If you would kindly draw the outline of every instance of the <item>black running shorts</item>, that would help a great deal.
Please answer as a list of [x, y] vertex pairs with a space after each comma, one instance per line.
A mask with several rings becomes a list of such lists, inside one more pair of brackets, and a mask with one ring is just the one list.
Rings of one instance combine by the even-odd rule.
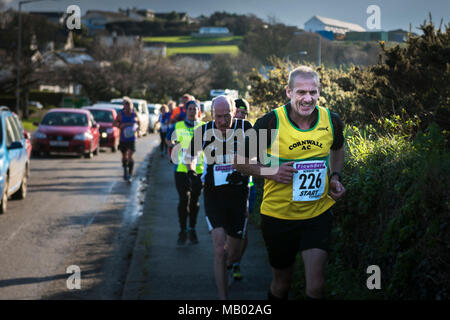
[[308, 249], [317, 248], [328, 252], [332, 226], [333, 215], [330, 209], [320, 215], [311, 219], [303, 220], [292, 220], [278, 219], [267, 215], [261, 214], [261, 229], [268, 253], [270, 263], [273, 268], [278, 269], [284, 269], [294, 264], [297, 253]]
[[123, 141], [125, 142], [120, 142], [118, 148], [122, 153], [124, 153], [128, 150], [132, 150], [130, 151], [134, 152], [136, 151], [135, 146], [135, 141]]
[[247, 223], [245, 213], [246, 213], [247, 199], [248, 195], [245, 191], [245, 187], [232, 187], [234, 188], [222, 189], [221, 191], [215, 190], [209, 190], [205, 189], [204, 194], [204, 200], [207, 223], [210, 231], [220, 227], [224, 228], [227, 235], [236, 238], [241, 238], [245, 235]]

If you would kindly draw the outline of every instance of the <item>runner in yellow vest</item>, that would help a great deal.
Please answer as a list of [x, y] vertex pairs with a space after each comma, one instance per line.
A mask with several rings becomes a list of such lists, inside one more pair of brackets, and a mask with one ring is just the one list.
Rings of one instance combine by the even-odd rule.
[[[199, 199], [202, 188], [201, 176], [203, 172], [203, 166], [202, 155], [200, 156], [195, 169], [196, 174], [190, 174], [188, 168], [186, 167], [184, 159], [194, 133], [194, 130], [204, 124], [202, 121], [198, 121], [198, 114], [200, 107], [195, 101], [191, 100], [186, 103], [186, 119], [176, 123], [174, 129], [168, 132], [167, 139], [172, 143], [173, 149], [172, 157], [176, 155], [178, 159], [171, 159], [175, 165], [175, 182], [177, 191], [179, 195], [178, 211], [180, 230], [177, 242], [178, 245], [184, 245], [188, 238], [192, 244], [198, 243], [198, 238], [195, 229], [199, 207]], [[187, 220], [189, 216], [189, 226], [187, 226]]]
[[[332, 213], [330, 209], [337, 199], [343, 195], [345, 190], [340, 180], [344, 159], [344, 149], [343, 126], [338, 115], [323, 107], [317, 106], [319, 95], [319, 76], [312, 68], [301, 66], [290, 72], [286, 94], [291, 102], [278, 108], [257, 120], [253, 128], [257, 132], [258, 146], [266, 154], [263, 160], [255, 155], [247, 154], [245, 160], [237, 158], [233, 167], [244, 174], [263, 177], [265, 181], [263, 199], [261, 207], [261, 228], [272, 268], [273, 278], [268, 295], [270, 299], [287, 299], [291, 283], [296, 255], [301, 252], [305, 268], [306, 294], [308, 298], [318, 299], [323, 297], [324, 277], [332, 224]], [[251, 158], [258, 158], [258, 164], [249, 164]], [[261, 133], [265, 133], [265, 141], [261, 140]], [[258, 155], [262, 154], [260, 149]]]

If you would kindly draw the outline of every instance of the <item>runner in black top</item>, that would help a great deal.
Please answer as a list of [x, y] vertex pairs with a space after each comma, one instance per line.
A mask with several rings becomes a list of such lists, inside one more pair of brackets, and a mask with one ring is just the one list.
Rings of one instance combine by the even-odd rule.
[[[195, 130], [191, 145], [191, 154], [194, 158], [188, 167], [190, 175], [195, 175], [195, 156], [199, 152], [203, 150], [204, 168], [203, 178], [204, 184], [204, 198], [206, 217], [214, 245], [214, 269], [217, 287], [220, 299], [227, 299], [227, 286], [226, 263], [228, 254], [230, 262], [235, 262], [239, 261], [239, 255], [242, 238], [245, 233], [245, 217], [248, 189], [248, 177], [241, 174], [232, 168], [232, 163], [235, 154], [243, 149], [245, 138], [245, 131], [252, 127], [249, 121], [234, 119], [235, 111], [235, 103], [230, 97], [220, 96], [213, 100], [212, 107], [214, 120]], [[223, 250], [228, 235], [229, 237], [227, 251]]]

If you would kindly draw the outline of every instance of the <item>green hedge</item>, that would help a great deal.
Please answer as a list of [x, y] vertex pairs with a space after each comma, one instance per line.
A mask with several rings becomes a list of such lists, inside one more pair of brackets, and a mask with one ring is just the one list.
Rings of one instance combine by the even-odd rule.
[[[427, 299], [450, 299], [450, 249], [449, 226], [450, 152], [446, 147], [448, 142], [438, 126], [432, 125], [423, 133], [419, 133], [412, 142], [406, 136], [389, 134], [381, 135], [369, 131], [366, 135], [356, 128], [350, 128], [348, 134], [344, 184], [347, 190], [346, 196], [335, 205], [335, 222], [333, 251], [330, 257], [328, 277], [329, 293], [331, 297], [344, 298]], [[364, 272], [369, 265], [377, 265], [381, 268], [382, 290], [369, 291], [365, 286], [368, 275]]]

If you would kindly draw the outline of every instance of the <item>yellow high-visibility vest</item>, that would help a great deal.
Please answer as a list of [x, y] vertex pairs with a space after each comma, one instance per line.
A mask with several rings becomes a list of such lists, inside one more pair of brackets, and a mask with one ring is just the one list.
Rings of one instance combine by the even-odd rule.
[[277, 118], [277, 133], [267, 151], [266, 157], [266, 163], [271, 162], [281, 164], [288, 161], [295, 161], [294, 166], [299, 172], [294, 175], [292, 183], [288, 184], [278, 183], [272, 180], [265, 179], [263, 199], [261, 207], [261, 213], [272, 217], [289, 220], [301, 220], [313, 218], [328, 210], [335, 202], [328, 194], [329, 156], [334, 137], [330, 112], [327, 108], [316, 106], [318, 113], [318, 120], [314, 127], [307, 130], [302, 130], [292, 124], [288, 116], [286, 107], [282, 106], [274, 110]]
[[[180, 121], [175, 124], [175, 130], [174, 130], [176, 137], [177, 142], [179, 142], [181, 147], [178, 153], [178, 164], [175, 172], [183, 172], [187, 173], [187, 167], [184, 163], [184, 159], [185, 153], [189, 147], [194, 134], [195, 129], [196, 129], [205, 123], [201, 121], [193, 127], [187, 127], [184, 121]], [[196, 170], [197, 174], [203, 174], [203, 153], [201, 153], [197, 160]]]

